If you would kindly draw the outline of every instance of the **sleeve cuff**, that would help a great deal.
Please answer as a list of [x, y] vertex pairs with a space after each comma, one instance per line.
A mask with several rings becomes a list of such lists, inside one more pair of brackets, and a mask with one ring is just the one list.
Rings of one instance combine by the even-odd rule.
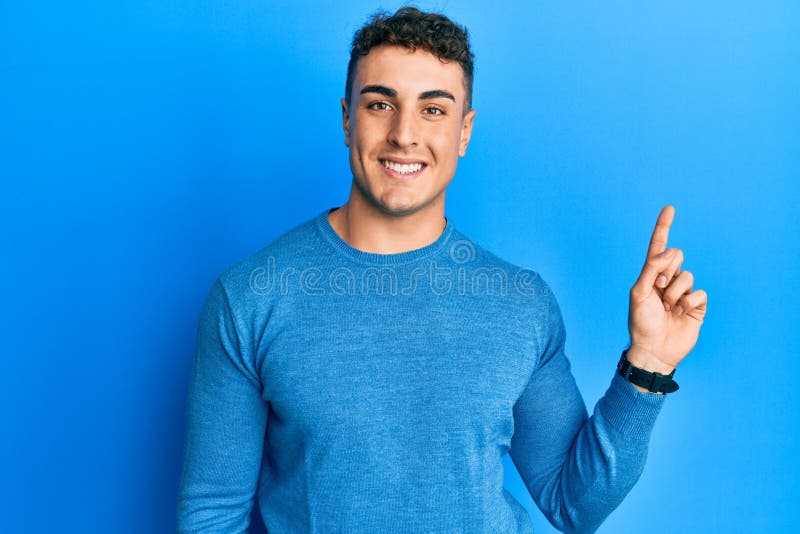
[[635, 439], [644, 440], [649, 439], [654, 424], [667, 396], [639, 391], [635, 388], [621, 376], [615, 372], [610, 385], [603, 397], [599, 401], [596, 408], [615, 430], [621, 434]]

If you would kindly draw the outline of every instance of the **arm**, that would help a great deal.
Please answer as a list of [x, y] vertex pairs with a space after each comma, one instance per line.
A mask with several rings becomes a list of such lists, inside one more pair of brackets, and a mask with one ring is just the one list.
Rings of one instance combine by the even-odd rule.
[[261, 396], [260, 380], [253, 368], [253, 358], [248, 346], [243, 343], [224, 288], [217, 278], [204, 303], [199, 320], [196, 355], [190, 379], [184, 456], [178, 496], [177, 529], [179, 533], [200, 532], [247, 532], [253, 500], [259, 476], [267, 417], [267, 407]]
[[638, 479], [645, 465], [649, 436], [666, 396], [639, 392], [614, 372], [610, 386], [589, 417], [564, 352], [566, 333], [560, 310], [552, 290], [546, 287], [547, 307], [545, 318], [547, 325], [540, 358], [523, 393], [514, 407], [515, 430], [509, 453], [535, 503], [554, 527], [563, 532], [594, 532], [613, 510], [619, 505]]

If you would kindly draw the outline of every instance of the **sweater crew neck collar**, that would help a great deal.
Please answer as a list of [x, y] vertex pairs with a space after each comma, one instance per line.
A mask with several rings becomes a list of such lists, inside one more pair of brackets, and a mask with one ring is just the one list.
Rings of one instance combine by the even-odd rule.
[[411, 262], [433, 255], [444, 247], [450, 239], [454, 228], [449, 218], [445, 217], [446, 225], [439, 237], [433, 242], [423, 247], [399, 253], [389, 254], [382, 254], [363, 251], [352, 246], [339, 236], [330, 223], [328, 215], [339, 207], [328, 207], [317, 216], [316, 225], [321, 234], [330, 245], [340, 253], [359, 263], [385, 265], [393, 265]]

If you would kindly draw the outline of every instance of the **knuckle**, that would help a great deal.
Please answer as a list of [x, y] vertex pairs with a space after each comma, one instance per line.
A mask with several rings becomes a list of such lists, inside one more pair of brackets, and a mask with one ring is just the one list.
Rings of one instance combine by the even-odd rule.
[[641, 296], [641, 289], [638, 283], [632, 286], [629, 292], [630, 297], [634, 299], [634, 300], [638, 300]]

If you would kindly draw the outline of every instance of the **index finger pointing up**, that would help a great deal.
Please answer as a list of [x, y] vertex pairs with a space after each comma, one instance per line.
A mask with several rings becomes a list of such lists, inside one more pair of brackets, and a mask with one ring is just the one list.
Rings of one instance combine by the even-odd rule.
[[669, 232], [674, 216], [674, 207], [671, 205], [666, 205], [661, 211], [657, 220], [650, 242], [648, 252], [648, 258], [663, 252], [666, 248]]

